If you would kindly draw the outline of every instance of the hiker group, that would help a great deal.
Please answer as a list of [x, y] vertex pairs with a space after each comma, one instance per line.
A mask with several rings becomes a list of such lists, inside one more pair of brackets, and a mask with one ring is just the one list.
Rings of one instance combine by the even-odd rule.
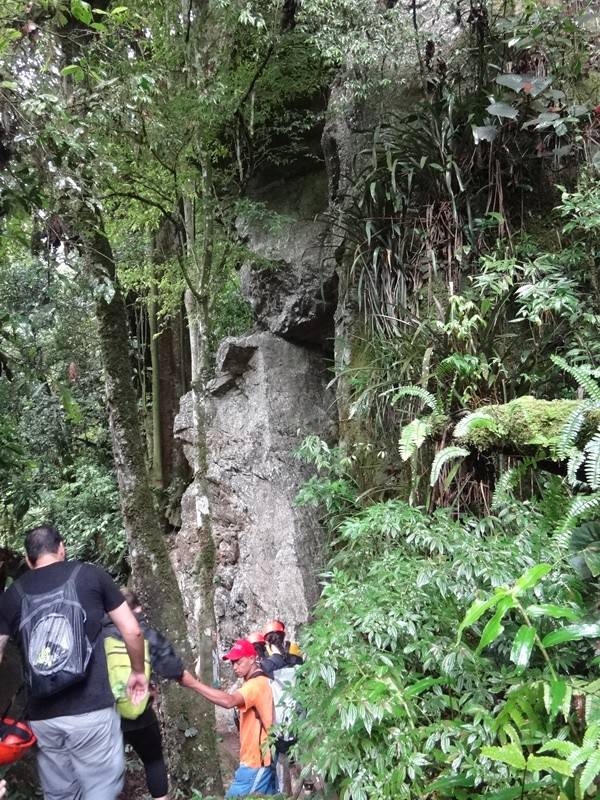
[[[167, 800], [168, 780], [159, 725], [152, 703], [154, 677], [175, 681], [218, 706], [235, 710], [240, 740], [240, 764], [225, 796], [267, 795], [289, 790], [287, 751], [294, 741], [290, 729], [296, 709], [289, 694], [303, 657], [296, 644], [286, 642], [284, 622], [274, 620], [235, 643], [222, 658], [231, 664], [239, 685], [228, 692], [201, 682], [184, 668], [183, 662], [166, 636], [145, 624], [139, 599], [129, 590], [120, 590], [107, 573], [97, 566], [67, 559], [64, 543], [56, 528], [45, 526], [28, 531], [25, 541], [26, 560], [29, 570], [0, 595], [0, 661], [9, 638], [17, 642], [22, 650], [28, 693], [24, 724], [9, 717], [7, 708], [0, 720], [0, 765], [12, 763], [36, 743], [38, 772], [45, 800], [116, 800], [123, 786], [125, 767], [124, 742], [131, 747], [143, 762], [149, 794], [157, 800]], [[7, 787], [0, 781], [0, 798]]]

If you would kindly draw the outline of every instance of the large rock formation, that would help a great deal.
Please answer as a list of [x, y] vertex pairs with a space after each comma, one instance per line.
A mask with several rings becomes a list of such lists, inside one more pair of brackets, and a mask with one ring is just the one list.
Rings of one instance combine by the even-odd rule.
[[[322, 243], [327, 227], [322, 214], [328, 203], [327, 175], [323, 165], [310, 163], [282, 180], [273, 172], [257, 181], [250, 191], [253, 203], [249, 212], [238, 219], [238, 230], [252, 254], [242, 268], [241, 289], [255, 311], [256, 331], [246, 336], [226, 339], [219, 348], [208, 406], [208, 452], [211, 514], [215, 552], [214, 607], [220, 648], [274, 616], [284, 619], [293, 635], [307, 618], [319, 592], [318, 573], [325, 560], [323, 534], [314, 509], [295, 507], [294, 498], [311, 471], [293, 455], [305, 435], [312, 433], [333, 442], [336, 437], [335, 397], [328, 385], [331, 379], [329, 354], [333, 353], [334, 315], [337, 298], [337, 278], [333, 261], [323, 267]], [[198, 605], [207, 600], [198, 596], [194, 570], [199, 554], [194, 489], [190, 486], [182, 498], [180, 530], [173, 539], [172, 556], [187, 609], [191, 640], [197, 640]], [[175, 435], [182, 440], [192, 467], [194, 434], [190, 396], [183, 397], [175, 426]]]
[[[211, 512], [216, 553], [215, 606], [220, 648], [274, 616], [283, 618], [293, 632], [307, 618], [318, 593], [318, 573], [323, 560], [323, 534], [313, 509], [295, 508], [294, 497], [310, 472], [293, 454], [304, 436], [312, 432], [331, 441], [335, 436], [334, 396], [328, 389], [329, 363], [320, 352], [298, 346], [268, 332], [224, 340], [217, 355], [217, 370], [209, 403], [209, 469]], [[182, 500], [182, 526], [176, 540], [173, 556], [191, 621], [194, 617], [194, 592], [192, 570], [198, 554], [195, 540], [196, 508], [191, 486]], [[174, 430], [191, 455], [194, 435], [190, 396], [184, 396]]]
[[321, 214], [327, 209], [327, 177], [324, 168], [293, 178], [271, 182], [254, 193], [254, 200], [263, 203], [275, 216], [268, 214], [261, 220], [254, 219], [251, 224], [246, 220], [240, 219], [239, 226], [257, 260], [243, 265], [241, 277], [242, 291], [252, 306], [259, 326], [292, 341], [332, 351], [334, 330], [333, 317], [337, 299], [337, 277], [333, 260], [322, 260], [322, 240], [327, 230], [326, 220]]

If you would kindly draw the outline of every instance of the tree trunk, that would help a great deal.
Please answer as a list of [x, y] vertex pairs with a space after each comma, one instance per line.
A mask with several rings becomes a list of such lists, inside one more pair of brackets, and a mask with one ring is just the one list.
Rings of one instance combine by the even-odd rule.
[[162, 459], [160, 394], [159, 377], [160, 368], [157, 323], [157, 292], [155, 280], [157, 276], [153, 270], [149, 292], [148, 312], [150, 345], [151, 373], [152, 433], [152, 446], [151, 469], [152, 485], [159, 490], [164, 488], [163, 482]]
[[187, 255], [192, 265], [192, 286], [185, 292], [185, 302], [188, 319], [191, 354], [191, 385], [195, 436], [194, 475], [193, 483], [196, 514], [196, 539], [199, 549], [194, 568], [199, 600], [195, 621], [198, 634], [198, 645], [199, 657], [198, 670], [201, 680], [210, 684], [217, 676], [213, 675], [214, 654], [216, 638], [216, 622], [214, 612], [214, 585], [215, 551], [210, 514], [209, 489], [207, 476], [208, 468], [207, 437], [207, 385], [210, 373], [209, 340], [209, 284], [212, 265], [214, 226], [213, 212], [210, 202], [210, 169], [206, 160], [202, 169], [203, 227], [202, 251], [198, 259], [195, 246], [195, 217], [193, 203], [184, 201], [184, 212]]
[[[152, 624], [168, 636], [189, 666], [192, 659], [181, 598], [160, 525], [149, 483], [138, 417], [137, 403], [133, 387], [125, 303], [116, 280], [115, 265], [110, 245], [101, 227], [96, 225], [87, 243], [87, 256], [94, 275], [114, 290], [112, 297], [99, 299], [96, 307], [105, 376], [109, 420], [124, 523], [128, 536], [134, 584]], [[172, 776], [211, 795], [223, 790], [216, 749], [214, 707], [198, 696], [170, 682], [164, 692], [164, 709], [167, 721], [167, 743]]]

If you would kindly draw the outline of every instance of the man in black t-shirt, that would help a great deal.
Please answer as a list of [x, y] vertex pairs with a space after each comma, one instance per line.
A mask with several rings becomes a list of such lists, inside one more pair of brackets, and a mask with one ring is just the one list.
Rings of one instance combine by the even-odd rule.
[[119, 590], [108, 574], [94, 565], [66, 560], [66, 551], [60, 534], [49, 525], [28, 531], [25, 542], [29, 571], [0, 596], [0, 661], [9, 637], [22, 644], [21, 611], [25, 596], [30, 597], [61, 589], [74, 573], [75, 593], [85, 615], [85, 632], [91, 646], [91, 655], [84, 678], [45, 698], [29, 697], [26, 717], [38, 739], [38, 769], [45, 798], [55, 800], [115, 800], [122, 788], [124, 769], [123, 746], [119, 720], [109, 682], [101, 633], [103, 616], [107, 613], [118, 629], [127, 647], [132, 667], [127, 689], [133, 701], [139, 703], [149, 689], [144, 671], [144, 639], [138, 623]]

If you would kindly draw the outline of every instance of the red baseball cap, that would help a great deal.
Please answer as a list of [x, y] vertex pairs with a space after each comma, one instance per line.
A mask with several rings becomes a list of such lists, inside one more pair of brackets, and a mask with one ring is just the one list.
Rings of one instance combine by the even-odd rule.
[[228, 660], [232, 662], [236, 661], [244, 657], [256, 658], [257, 653], [252, 643], [246, 639], [239, 639], [234, 644], [230, 651], [223, 656], [223, 660]]

